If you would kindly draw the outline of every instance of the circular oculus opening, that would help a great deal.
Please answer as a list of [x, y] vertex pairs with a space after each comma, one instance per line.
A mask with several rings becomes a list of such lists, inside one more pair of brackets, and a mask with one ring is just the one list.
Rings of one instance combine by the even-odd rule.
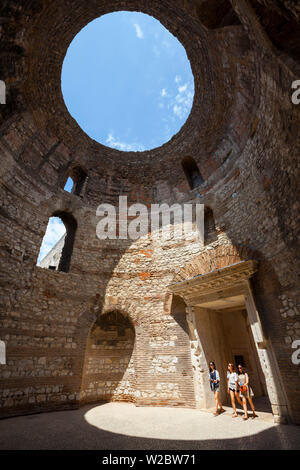
[[134, 12], [121, 11], [104, 15], [91, 22], [78, 33], [70, 44], [63, 63], [61, 79], [62, 92], [67, 109], [85, 133], [94, 140], [108, 147], [124, 151], [142, 151], [154, 149], [169, 141], [183, 126], [191, 111], [194, 95], [194, 80], [190, 64], [183, 46], [158, 20], [146, 14]]

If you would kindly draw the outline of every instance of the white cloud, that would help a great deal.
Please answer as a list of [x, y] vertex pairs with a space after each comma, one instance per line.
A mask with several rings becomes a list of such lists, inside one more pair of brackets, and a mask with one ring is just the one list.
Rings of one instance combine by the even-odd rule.
[[182, 92], [186, 91], [188, 85], [186, 84], [178, 88], [179, 93], [184, 93]]
[[164, 97], [167, 95], [167, 92], [165, 88], [164, 87], [161, 91], [161, 96]]
[[136, 32], [136, 36], [140, 39], [142, 39], [144, 36], [143, 32], [139, 24], [137, 23], [136, 23], [132, 26], [134, 26]]
[[107, 138], [106, 142], [110, 147], [115, 148], [122, 151], [134, 151], [134, 152], [139, 151], [143, 151], [146, 149], [142, 145], [135, 142], [133, 143], [126, 143], [121, 141], [113, 136], [113, 133], [110, 133]]
[[177, 117], [181, 119], [186, 118], [192, 106], [194, 92], [193, 87], [190, 82], [189, 82], [178, 88], [178, 93], [175, 98], [175, 102], [173, 105], [173, 112]]
[[175, 115], [177, 115], [180, 119], [183, 115], [183, 111], [181, 106], [175, 105], [173, 107], [173, 111]]
[[45, 257], [66, 232], [65, 226], [59, 217], [51, 217], [49, 220], [44, 238], [43, 239], [38, 259], [38, 265], [41, 260]]
[[175, 83], [177, 83], [178, 84], [181, 80], [181, 76], [180, 75], [176, 75], [175, 78]]

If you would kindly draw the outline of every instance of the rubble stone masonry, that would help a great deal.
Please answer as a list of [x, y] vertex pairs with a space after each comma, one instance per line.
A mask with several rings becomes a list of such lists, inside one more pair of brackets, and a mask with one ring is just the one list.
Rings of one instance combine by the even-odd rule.
[[[7, 86], [7, 105], [0, 105], [0, 194], [1, 262], [0, 339], [6, 343], [7, 365], [0, 365], [0, 416], [76, 407], [83, 403], [107, 400], [125, 400], [144, 405], [196, 407], [196, 402], [189, 332], [185, 312], [176, 309], [168, 285], [248, 259], [258, 260], [258, 272], [253, 276], [252, 287], [264, 330], [274, 352], [289, 407], [289, 420], [300, 424], [300, 366], [292, 363], [292, 342], [299, 337], [299, 125], [300, 107], [291, 103], [291, 82], [297, 79], [297, 57], [288, 55], [285, 35], [275, 45], [270, 23], [260, 24], [255, 10], [263, 3], [267, 13], [274, 4], [285, 3], [289, 9], [284, 21], [299, 22], [299, 11], [288, 2], [224, 2], [228, 21], [212, 24], [200, 0], [159, 0], [47, 1], [22, 2], [11, 0], [0, 5], [0, 39], [5, 46], [0, 58], [3, 79]], [[66, 49], [76, 33], [90, 21], [102, 14], [122, 9], [146, 12], [159, 20], [184, 44], [191, 64], [195, 82], [195, 98], [190, 116], [178, 134], [162, 147], [150, 151], [122, 153], [93, 142], [78, 126], [65, 107], [60, 88], [60, 71]], [[214, 223], [203, 244], [197, 236], [178, 241], [174, 236], [164, 240], [156, 232], [136, 240], [99, 240], [96, 235], [96, 207], [103, 202], [117, 205], [120, 194], [128, 196], [128, 203], [203, 203], [212, 210]], [[37, 267], [36, 262], [49, 217], [61, 212], [71, 214], [78, 222], [69, 271], [61, 272]], [[63, 191], [66, 175], [76, 165], [83, 169], [87, 176], [80, 196]], [[180, 161], [188, 155], [196, 161], [205, 182], [191, 191]]]

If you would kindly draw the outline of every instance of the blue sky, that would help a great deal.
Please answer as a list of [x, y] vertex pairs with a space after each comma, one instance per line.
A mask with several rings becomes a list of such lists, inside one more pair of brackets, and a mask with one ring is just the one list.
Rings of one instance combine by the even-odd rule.
[[95, 140], [110, 147], [125, 151], [141, 151], [157, 147], [168, 141], [182, 126], [190, 113], [194, 94], [194, 83], [190, 65], [183, 46], [161, 23], [149, 15], [133, 12], [118, 12], [105, 15], [91, 22], [79, 32], [73, 40], [67, 52], [62, 68], [62, 91], [67, 108], [83, 130]]
[[43, 239], [38, 258], [37, 265], [39, 265], [41, 260], [47, 255], [52, 248], [60, 239], [66, 232], [65, 226], [59, 217], [51, 217], [49, 220], [44, 238]]

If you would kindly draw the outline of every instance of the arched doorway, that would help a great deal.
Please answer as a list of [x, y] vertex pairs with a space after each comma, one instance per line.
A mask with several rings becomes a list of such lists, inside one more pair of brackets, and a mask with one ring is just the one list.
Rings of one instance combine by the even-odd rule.
[[135, 401], [135, 394], [136, 390], [135, 383], [134, 351], [135, 341], [135, 331], [133, 326], [128, 317], [118, 311], [112, 311], [99, 316], [91, 328], [88, 337], [86, 348], [83, 375], [80, 396], [80, 404], [93, 402], [110, 401], [127, 401], [131, 402]]
[[252, 292], [250, 279], [257, 269], [257, 261], [241, 261], [236, 259], [234, 263], [173, 284], [169, 287], [173, 294], [182, 296], [187, 306], [186, 311], [190, 332], [191, 354], [194, 373], [195, 395], [198, 408], [209, 408], [213, 406], [213, 398], [210, 391], [207, 377], [208, 373], [208, 364], [210, 360], [217, 361], [221, 370], [221, 381], [225, 384], [222, 399], [226, 401], [226, 367], [228, 362], [245, 362], [252, 376], [252, 380], [257, 396], [263, 396], [267, 392], [274, 417], [276, 422], [286, 422], [289, 418], [289, 409], [286, 395], [271, 342], [265, 336]]

